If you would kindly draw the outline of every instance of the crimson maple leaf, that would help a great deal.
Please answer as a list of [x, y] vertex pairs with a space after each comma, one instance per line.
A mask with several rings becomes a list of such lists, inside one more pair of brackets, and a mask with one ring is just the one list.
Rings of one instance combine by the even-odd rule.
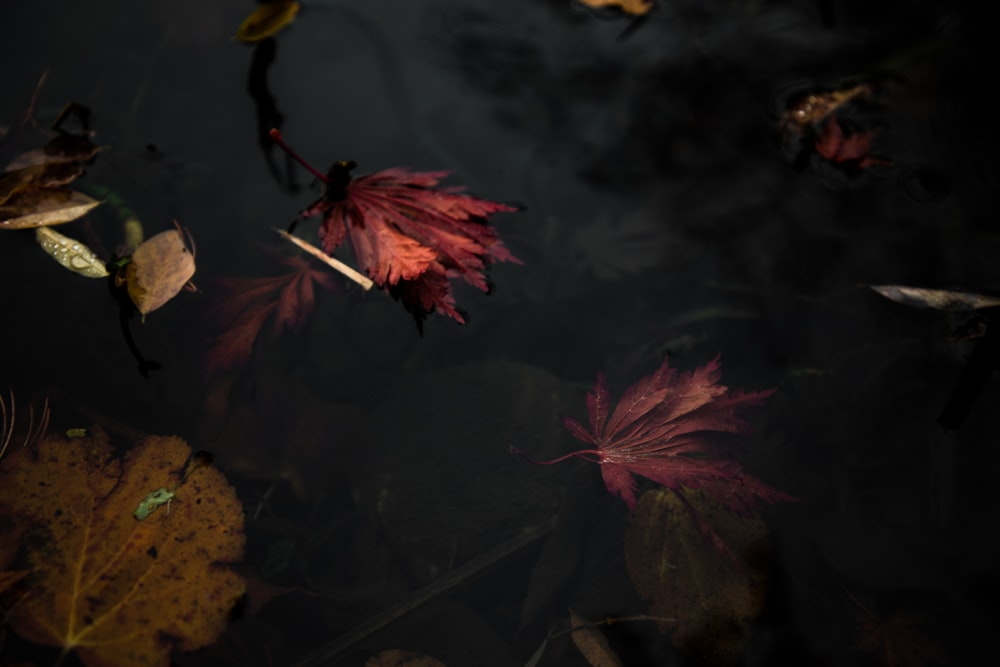
[[315, 302], [315, 284], [331, 290], [336, 286], [329, 272], [316, 267], [309, 259], [297, 256], [280, 259], [292, 269], [280, 276], [252, 278], [226, 278], [215, 281], [223, 290], [223, 300], [212, 313], [212, 319], [225, 330], [212, 341], [207, 364], [209, 372], [232, 368], [244, 362], [250, 357], [254, 344], [268, 319], [273, 316], [272, 331], [273, 335], [299, 327], [311, 312]]
[[419, 320], [433, 309], [462, 323], [466, 320], [457, 307], [450, 281], [459, 278], [487, 293], [490, 287], [484, 272], [492, 261], [519, 262], [502, 243], [495, 229], [486, 223], [492, 213], [516, 211], [514, 207], [462, 194], [460, 187], [438, 188], [440, 179], [448, 175], [447, 171], [415, 172], [402, 168], [393, 168], [354, 178], [349, 174], [356, 165], [351, 161], [337, 161], [326, 174], [322, 174], [289, 149], [276, 129], [269, 133], [275, 142], [326, 184], [324, 195], [300, 213], [301, 219], [323, 214], [320, 236], [324, 251], [331, 254], [349, 235], [357, 261], [373, 281], [403, 303]]
[[875, 165], [890, 165], [890, 162], [870, 155], [872, 143], [878, 132], [876, 129], [845, 134], [840, 122], [836, 116], [831, 115], [823, 125], [814, 145], [817, 153], [831, 163], [852, 164], [862, 169]]
[[751, 517], [761, 501], [770, 503], [795, 499], [744, 473], [739, 462], [730, 456], [724, 447], [711, 437], [711, 432], [740, 432], [747, 424], [738, 414], [741, 409], [762, 403], [774, 390], [755, 392], [732, 391], [718, 383], [721, 376], [719, 356], [691, 373], [670, 368], [666, 358], [657, 371], [628, 388], [609, 417], [610, 397], [602, 374], [586, 398], [590, 429], [573, 418], [564, 417], [563, 422], [572, 435], [591, 446], [548, 461], [532, 461], [550, 465], [576, 456], [600, 464], [607, 491], [623, 499], [631, 511], [635, 509], [637, 482], [634, 475], [645, 477], [668, 488], [684, 501], [704, 538], [722, 551], [728, 552], [721, 540], [703, 521], [683, 495], [684, 488], [702, 488], [736, 516]]

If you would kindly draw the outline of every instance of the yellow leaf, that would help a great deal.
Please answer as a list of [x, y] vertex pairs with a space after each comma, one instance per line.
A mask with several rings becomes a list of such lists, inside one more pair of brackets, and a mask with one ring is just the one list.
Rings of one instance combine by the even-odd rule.
[[[114, 457], [111, 445], [101, 437], [68, 440], [51, 436], [39, 442], [36, 450], [21, 448], [0, 462], [0, 511], [34, 537], [24, 543], [34, 569], [25, 584], [30, 590], [10, 613], [10, 627], [25, 639], [75, 652], [87, 667], [111, 667], [137, 665], [168, 667], [173, 646], [187, 651], [209, 644], [225, 629], [228, 615], [245, 590], [245, 583], [225, 565], [241, 559], [244, 545], [242, 506], [222, 474], [210, 466], [188, 467], [191, 450], [180, 438], [155, 436], [142, 439], [122, 460]], [[154, 488], [172, 488], [171, 504], [142, 521], [132, 516], [137, 506]]]
[[624, 667], [621, 659], [612, 648], [603, 634], [571, 610], [570, 621], [573, 630], [571, 635], [574, 643], [580, 652], [592, 667]]
[[18, 194], [7, 201], [4, 206], [0, 206], [0, 229], [23, 229], [62, 224], [79, 218], [101, 203], [84, 194], [64, 188], [32, 188]]
[[195, 272], [195, 262], [193, 253], [188, 248], [179, 228], [159, 233], [142, 243], [131, 256], [131, 260], [125, 268], [125, 278], [129, 295], [136, 307], [143, 316], [161, 307], [180, 292], [188, 282]]
[[235, 36], [237, 40], [249, 43], [256, 42], [273, 35], [290, 23], [295, 17], [300, 8], [300, 3], [294, 0], [273, 0], [269, 2], [261, 3], [240, 25]]
[[103, 278], [109, 275], [105, 265], [87, 246], [48, 227], [38, 227], [36, 231], [36, 239], [40, 246], [61, 265], [77, 274], [92, 278]]
[[583, 4], [593, 8], [599, 8], [615, 6], [619, 7], [623, 12], [637, 16], [647, 14], [653, 6], [653, 0], [580, 0]]
[[693, 521], [689, 510], [675, 493], [665, 490], [651, 490], [642, 495], [630, 520], [626, 535], [625, 555], [628, 574], [640, 595], [650, 600], [650, 614], [677, 620], [660, 622], [661, 631], [671, 633], [673, 645], [682, 653], [697, 656], [701, 665], [728, 666], [736, 663], [750, 634], [749, 621], [762, 611], [766, 584], [766, 562], [768, 547], [767, 529], [758, 518], [744, 519], [730, 513], [703, 491], [687, 489], [684, 493], [687, 500], [726, 543], [729, 549], [747, 560], [743, 571], [717, 549], [706, 545]]

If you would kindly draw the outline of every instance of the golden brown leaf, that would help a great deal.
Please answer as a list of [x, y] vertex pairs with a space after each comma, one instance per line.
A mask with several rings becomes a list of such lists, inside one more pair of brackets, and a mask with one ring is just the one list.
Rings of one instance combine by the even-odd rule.
[[133, 254], [129, 263], [125, 268], [125, 278], [129, 295], [136, 307], [143, 316], [161, 307], [180, 292], [188, 282], [195, 272], [195, 261], [193, 253], [188, 248], [179, 228], [162, 232], [142, 243]]
[[237, 40], [249, 43], [256, 42], [273, 35], [290, 23], [295, 17], [300, 8], [300, 3], [294, 0], [273, 0], [269, 2], [261, 3], [240, 25], [235, 36]]
[[10, 198], [0, 209], [0, 229], [21, 229], [62, 224], [79, 218], [101, 203], [84, 194], [64, 188], [33, 187], [25, 190]]
[[743, 519], [730, 513], [703, 491], [687, 489], [684, 496], [727, 544], [731, 552], [751, 559], [743, 571], [716, 549], [706, 544], [690, 517], [690, 511], [676, 494], [665, 490], [651, 490], [642, 495], [630, 520], [626, 537], [626, 565], [631, 580], [643, 597], [651, 600], [650, 614], [676, 619], [659, 623], [662, 631], [671, 633], [674, 646], [683, 653], [698, 656], [705, 665], [732, 665], [738, 659], [749, 636], [748, 622], [762, 610], [766, 583], [763, 564], [756, 562], [767, 547], [767, 530], [759, 518]]
[[612, 648], [603, 634], [571, 610], [570, 615], [570, 623], [573, 630], [571, 636], [576, 647], [592, 667], [624, 667], [621, 659]]
[[[0, 463], [0, 515], [6, 515], [38, 537], [25, 545], [34, 568], [26, 583], [31, 590], [10, 613], [11, 628], [27, 640], [75, 651], [87, 667], [110, 667], [130, 665], [167, 665], [173, 645], [187, 651], [211, 643], [224, 629], [229, 611], [244, 592], [244, 580], [224, 565], [241, 559], [244, 544], [242, 507], [223, 475], [212, 467], [187, 467], [192, 450], [179, 438], [152, 436], [141, 441], [120, 461], [105, 438], [95, 437], [68, 440], [52, 437], [40, 441], [35, 449], [19, 449]], [[169, 488], [174, 495], [170, 504], [155, 510], [143, 521], [133, 517], [137, 507], [153, 490]]]
[[583, 4], [596, 9], [616, 6], [626, 13], [637, 16], [647, 14], [653, 6], [652, 0], [579, 0]]
[[430, 657], [416, 653], [416, 652], [394, 649], [383, 651], [368, 659], [365, 664], [365, 667], [445, 667], [444, 663]]

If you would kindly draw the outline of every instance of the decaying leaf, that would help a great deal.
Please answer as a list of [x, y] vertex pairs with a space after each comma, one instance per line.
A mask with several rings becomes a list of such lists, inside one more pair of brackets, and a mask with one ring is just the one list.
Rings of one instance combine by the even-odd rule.
[[[171, 649], [191, 650], [211, 643], [225, 628], [228, 615], [244, 591], [244, 581], [226, 565], [241, 559], [244, 543], [242, 505], [220, 471], [199, 464], [186, 443], [175, 437], [146, 437], [119, 460], [105, 437], [94, 436], [80, 439], [45, 438], [33, 449], [19, 449], [0, 463], [0, 516], [7, 516], [33, 536], [23, 544], [34, 569], [22, 584], [30, 589], [10, 613], [10, 627], [25, 639], [75, 652], [87, 667], [168, 666]], [[166, 487], [174, 493], [169, 509], [162, 508], [144, 520], [135, 519], [136, 506], [152, 491]]]
[[834, 164], [861, 169], [865, 169], [877, 165], [891, 166], [891, 162], [871, 155], [872, 143], [878, 133], [878, 129], [844, 131], [841, 121], [836, 115], [831, 115], [821, 127], [818, 136], [813, 144], [817, 154], [829, 162]]
[[670, 633], [675, 647], [685, 654], [698, 656], [700, 664], [724, 666], [735, 664], [750, 634], [748, 622], [762, 611], [766, 586], [767, 530], [758, 518], [748, 520], [735, 517], [704, 491], [689, 491], [686, 500], [709, 520], [734, 553], [739, 554], [745, 567], [741, 568], [704, 543], [699, 532], [689, 519], [689, 509], [681, 498], [664, 490], [655, 489], [642, 494], [628, 525], [625, 548], [626, 566], [630, 578], [641, 596], [650, 600], [650, 614], [675, 619], [660, 621], [661, 631]]
[[5, 172], [12, 172], [34, 166], [66, 164], [72, 163], [79, 167], [79, 162], [85, 162], [94, 158], [101, 151], [107, 146], [97, 146], [91, 141], [89, 136], [73, 134], [61, 131], [43, 147], [28, 151], [13, 159], [5, 168]]
[[898, 285], [869, 285], [870, 288], [888, 299], [910, 306], [930, 308], [949, 311], [966, 311], [1000, 306], [1000, 297], [965, 292], [923, 288]]
[[129, 295], [137, 309], [143, 316], [161, 307], [179, 293], [189, 282], [195, 271], [195, 256], [187, 246], [179, 224], [177, 229], [164, 231], [146, 240], [136, 249], [124, 270], [124, 278]]
[[40, 246], [61, 265], [73, 272], [91, 278], [103, 278], [109, 275], [105, 264], [87, 246], [76, 240], [61, 234], [48, 227], [38, 227], [36, 231], [36, 239]]
[[578, 0], [583, 4], [592, 8], [598, 9], [606, 7], [618, 7], [624, 12], [635, 16], [647, 14], [653, 6], [653, 0]]
[[570, 615], [571, 635], [573, 641], [577, 648], [592, 667], [624, 667], [620, 658], [612, 648], [603, 634], [589, 623], [575, 613], [571, 611]]
[[842, 107], [853, 101], [865, 98], [874, 93], [874, 86], [870, 83], [864, 82], [855, 85], [833, 90], [807, 92], [796, 97], [789, 104], [787, 109], [783, 115], [783, 127], [794, 126], [817, 126], [826, 118]]
[[84, 194], [64, 188], [32, 188], [7, 201], [5, 205], [0, 207], [0, 229], [23, 229], [62, 224], [79, 218], [101, 203]]
[[366, 661], [365, 667], [445, 667], [445, 664], [433, 658], [411, 651], [407, 651], [395, 649], [380, 652]]
[[273, 0], [258, 4], [256, 8], [240, 25], [235, 36], [237, 40], [249, 43], [257, 42], [273, 35], [292, 22], [300, 9], [300, 3], [294, 0]]

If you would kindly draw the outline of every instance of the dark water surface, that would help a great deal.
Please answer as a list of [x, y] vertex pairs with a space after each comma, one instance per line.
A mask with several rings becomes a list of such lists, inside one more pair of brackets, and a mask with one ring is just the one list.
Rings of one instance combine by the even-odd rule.
[[[566, 628], [569, 609], [590, 620], [656, 613], [629, 577], [625, 553], [631, 513], [604, 488], [596, 464], [531, 465], [507, 451], [511, 445], [542, 459], [578, 449], [559, 416], [586, 417], [585, 394], [602, 371], [615, 398], [669, 355], [672, 366], [689, 371], [721, 354], [724, 385], [778, 392], [750, 416], [753, 433], [738, 440], [738, 458], [752, 475], [800, 500], [765, 507], [767, 595], [741, 649], [719, 657], [720, 630], [707, 621], [703, 649], [680, 653], [650, 620], [598, 626], [626, 665], [973, 665], [992, 656], [998, 614], [997, 471], [1000, 429], [993, 329], [976, 342], [948, 338], [971, 313], [909, 308], [859, 286], [901, 284], [989, 293], [997, 287], [996, 122], [988, 22], [956, 3], [666, 1], [642, 22], [560, 1], [310, 2], [291, 26], [257, 48], [230, 39], [253, 5], [246, 2], [6, 2], [0, 15], [4, 78], [0, 125], [16, 123], [46, 71], [34, 114], [44, 128], [70, 99], [89, 106], [101, 153], [74, 187], [118, 200], [58, 229], [108, 253], [120, 243], [126, 206], [152, 235], [179, 220], [197, 241], [197, 294], [184, 293], [131, 329], [143, 354], [164, 366], [146, 379], [139, 375], [106, 283], [73, 275], [45, 257], [29, 232], [0, 231], [0, 390], [13, 387], [20, 407], [50, 398], [53, 432], [100, 423], [123, 450], [144, 434], [175, 434], [211, 453], [247, 508], [247, 552], [241, 571], [265, 591], [216, 647], [175, 659], [180, 664], [362, 664], [386, 648], [418, 651], [453, 666], [587, 665], [566, 633], [542, 641]], [[321, 192], [301, 167], [289, 183], [280, 151], [266, 160], [259, 133], [277, 120], [287, 141], [319, 166], [354, 159], [358, 175], [395, 166], [452, 171], [449, 181], [482, 197], [526, 207], [491, 219], [508, 248], [525, 263], [492, 266], [493, 293], [456, 288], [468, 325], [432, 313], [419, 331], [399, 302], [336, 277], [337, 291], [318, 291], [316, 309], [296, 332], [262, 336], [249, 363], [212, 375], [205, 364], [224, 278], [277, 275], [290, 248], [273, 235]], [[839, 89], [869, 81], [875, 93], [850, 108], [847, 127], [876, 129], [873, 166], [835, 164], [782, 130], [782, 114], [797, 95]], [[317, 222], [302, 222], [297, 232], [312, 238]], [[7, 650], [27, 650], [8, 636]]]

